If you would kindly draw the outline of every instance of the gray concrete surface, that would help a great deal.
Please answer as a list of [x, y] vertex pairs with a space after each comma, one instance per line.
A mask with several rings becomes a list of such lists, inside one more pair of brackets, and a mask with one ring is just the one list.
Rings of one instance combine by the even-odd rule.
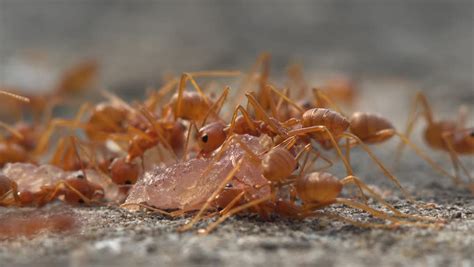
[[[309, 79], [316, 83], [325, 74], [342, 72], [355, 74], [361, 78], [361, 99], [355, 108], [380, 113], [392, 118], [396, 127], [402, 127], [414, 89], [425, 90], [440, 117], [453, 117], [461, 103], [474, 109], [473, 54], [473, 1], [350, 1], [346, 3], [339, 1], [279, 1], [275, 3], [238, 1], [232, 3], [173, 1], [140, 1], [134, 4], [126, 1], [64, 1], [0, 0], [0, 82], [4, 77], [5, 63], [31, 49], [45, 53], [53, 64], [64, 66], [85, 56], [97, 57], [103, 63], [102, 84], [126, 95], [140, 96], [145, 85], [158, 83], [160, 74], [166, 71], [182, 71], [250, 66], [258, 52], [268, 51], [274, 54], [275, 76], [280, 76], [287, 61], [297, 61], [305, 64]], [[31, 240], [0, 241], [0, 266], [139, 266], [162, 265], [277, 265], [366, 266], [474, 266], [474, 198], [470, 193], [454, 187], [449, 180], [438, 175], [411, 152], [407, 151], [401, 168], [395, 171], [402, 182], [419, 200], [436, 203], [438, 207], [421, 213], [446, 218], [449, 222], [445, 228], [426, 230], [407, 228], [391, 231], [359, 229], [342, 223], [315, 219], [300, 221], [276, 220], [264, 222], [254, 217], [236, 217], [227, 222], [214, 233], [204, 238], [193, 233], [179, 234], [174, 230], [187, 219], [170, 220], [157, 215], [141, 213], [131, 214], [114, 207], [72, 208], [83, 224], [76, 232], [68, 235], [42, 235]], [[354, 157], [354, 169], [365, 181], [390, 192], [388, 199], [403, 211], [415, 212], [414, 208], [401, 199], [399, 193], [381, 175], [363, 153], [357, 152]], [[373, 148], [384, 162], [391, 163], [396, 141]], [[364, 215], [340, 208], [333, 208], [337, 212], [355, 218], [364, 218]], [[430, 152], [444, 167], [449, 167], [447, 158], [442, 154]], [[473, 170], [472, 156], [463, 161]], [[12, 210], [1, 208], [0, 217]], [[416, 144], [423, 143], [417, 130]], [[343, 175], [339, 167], [334, 173]]]

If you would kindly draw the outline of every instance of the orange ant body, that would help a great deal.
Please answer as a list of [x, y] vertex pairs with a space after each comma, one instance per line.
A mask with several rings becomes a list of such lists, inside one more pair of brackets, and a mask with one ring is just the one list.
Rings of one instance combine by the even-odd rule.
[[[466, 118], [466, 112], [461, 109], [459, 117], [457, 121], [453, 120], [437, 120], [435, 119], [431, 108], [424, 94], [419, 91], [416, 96], [410, 116], [407, 123], [407, 127], [405, 133], [405, 135], [408, 139], [412, 132], [420, 113], [416, 111], [420, 104], [423, 109], [421, 113], [427, 125], [425, 126], [423, 137], [428, 146], [434, 149], [444, 151], [449, 153], [455, 172], [454, 183], [466, 186], [472, 190], [474, 190], [472, 177], [469, 171], [463, 166], [458, 157], [458, 154], [463, 155], [474, 155], [474, 128], [467, 128], [465, 124]], [[461, 168], [469, 179], [468, 185], [466, 184], [459, 179], [459, 168]], [[397, 162], [400, 158], [405, 144], [401, 143], [398, 149], [396, 158]]]
[[[65, 203], [72, 204], [80, 204], [84, 203], [89, 204], [102, 198], [103, 194], [102, 188], [82, 178], [73, 178], [59, 181], [54, 185], [42, 186], [39, 192], [32, 192], [25, 190], [19, 191], [15, 182], [4, 176], [0, 176], [0, 206], [10, 206], [14, 205], [21, 206], [42, 206], [63, 195]], [[11, 194], [11, 198], [7, 197]]]

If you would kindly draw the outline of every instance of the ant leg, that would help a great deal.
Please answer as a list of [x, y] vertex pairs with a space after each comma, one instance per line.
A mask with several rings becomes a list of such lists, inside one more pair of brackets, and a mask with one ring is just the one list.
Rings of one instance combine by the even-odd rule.
[[473, 179], [470, 173], [464, 166], [457, 155], [456, 151], [454, 150], [452, 142], [450, 136], [451, 136], [455, 133], [443, 133], [442, 137], [448, 149], [453, 166], [455, 171], [456, 179], [454, 180], [455, 184], [463, 183], [459, 178], [459, 167], [460, 167], [471, 182], [473, 181]]
[[238, 138], [235, 138], [235, 140], [240, 146], [250, 157], [254, 162], [260, 162], [260, 160], [258, 156], [244, 143]]
[[316, 126], [307, 127], [293, 130], [292, 130], [287, 133], [289, 137], [290, 136], [304, 135], [309, 133], [318, 132], [324, 132], [328, 135], [333, 147], [335, 148], [338, 155], [343, 162], [344, 166], [345, 164], [346, 171], [348, 175], [352, 175], [353, 171], [343, 154], [332, 133], [327, 129], [327, 127], [320, 125]]
[[238, 201], [240, 201], [245, 194], [247, 192], [243, 191], [240, 193], [225, 206], [219, 213], [219, 215], [221, 215], [225, 214], [236, 205]]
[[224, 72], [212, 71], [208, 71], [206, 72], [184, 73], [181, 76], [178, 87], [178, 95], [175, 110], [174, 109], [175, 118], [179, 118], [181, 114], [182, 102], [183, 94], [186, 84], [187, 79], [189, 79], [191, 83], [198, 93], [204, 100], [208, 105], [210, 102], [208, 98], [203, 92], [203, 91], [194, 79], [193, 76], [197, 77], [200, 76], [202, 77], [207, 76], [231, 76], [236, 74], [240, 75], [240, 73], [222, 71]]
[[360, 188], [362, 188], [370, 194], [370, 195], [384, 206], [393, 212], [397, 217], [429, 221], [437, 221], [437, 219], [436, 218], [420, 216], [415, 215], [405, 214], [396, 209], [396, 208], [383, 199], [383, 197], [381, 196], [373, 190], [366, 184], [359, 179], [358, 177], [354, 176], [348, 176], [341, 180], [341, 182], [345, 185], [351, 183], [355, 184]]
[[328, 158], [325, 156], [324, 156], [319, 152], [314, 152], [316, 156], [316, 159], [320, 158], [326, 162], [327, 163], [326, 166], [317, 168], [316, 171], [321, 171], [329, 168], [333, 166], [333, 162]]
[[25, 103], [30, 103], [30, 99], [27, 97], [23, 96], [13, 93], [2, 90], [0, 90], [0, 94], [3, 95], [13, 98]]
[[298, 64], [294, 64], [290, 66], [289, 66], [287, 70], [287, 73], [289, 77], [293, 82], [299, 89], [299, 98], [303, 98], [304, 97], [304, 93], [307, 91], [308, 87], [307, 83], [304, 78], [302, 67]]
[[266, 52], [262, 52], [259, 56], [254, 64], [244, 79], [241, 86], [239, 91], [242, 92], [246, 90], [256, 74], [259, 67], [259, 66], [264, 65], [268, 65], [268, 63], [267, 63], [270, 59], [270, 54]]
[[[425, 95], [421, 92], [417, 92], [414, 102], [413, 102], [411, 110], [409, 114], [405, 131], [404, 136], [409, 139], [419, 115], [417, 111], [420, 104], [423, 109], [422, 113], [428, 125], [433, 124], [434, 120], [432, 111], [430, 106]], [[396, 151], [395, 162], [395, 166], [398, 166], [402, 155], [405, 144], [402, 141], [398, 146]]]
[[[303, 149], [295, 158], [296, 161], [300, 160], [299, 159], [303, 154], [304, 153], [306, 154], [302, 165], [300, 170], [296, 179], [300, 178], [304, 174], [307, 164], [309, 158], [309, 154], [312, 150], [311, 144], [307, 144]], [[315, 157], [310, 165], [310, 166], [314, 164], [318, 157]]]
[[178, 161], [178, 157], [169, 143], [162, 135], [161, 132], [162, 128], [161, 127], [156, 121], [157, 121], [149, 110], [145, 110], [147, 109], [143, 107], [139, 109], [141, 110], [140, 111], [145, 117], [153, 128], [155, 133], [156, 133], [158, 139], [162, 144], [168, 150], [175, 160], [176, 162]]
[[211, 232], [219, 225], [225, 221], [225, 220], [233, 215], [242, 211], [258, 205], [273, 198], [272, 194], [267, 195], [267, 196], [257, 199], [251, 201], [235, 208], [222, 215], [218, 220], [212, 223], [205, 229], [201, 229], [197, 232], [200, 234], [204, 234], [205, 235]]
[[398, 187], [408, 200], [414, 203], [415, 203], [415, 201], [413, 197], [402, 186], [399, 181], [382, 163], [375, 155], [366, 144], [361, 141], [358, 137], [353, 134], [349, 133], [345, 133], [341, 134], [341, 137], [354, 139], [366, 152], [369, 156], [378, 166], [385, 175], [388, 178]]
[[188, 77], [184, 74], [182, 74], [180, 79], [178, 87], [178, 95], [176, 105], [174, 112], [175, 116], [175, 120], [176, 120], [180, 117], [181, 113], [181, 108], [182, 104], [183, 94], [186, 83], [186, 77]]
[[276, 147], [283, 147], [283, 146], [288, 150], [292, 148], [296, 143], [297, 139], [297, 138], [294, 136], [287, 138], [277, 145]]
[[353, 201], [348, 199], [340, 198], [336, 198], [335, 203], [341, 204], [352, 208], [364, 211], [368, 213], [377, 218], [390, 221], [396, 225], [409, 225], [424, 228], [434, 227], [439, 226], [439, 222], [437, 223], [424, 223], [408, 221], [404, 221], [391, 215], [387, 213], [370, 207], [364, 204]]
[[10, 189], [1, 196], [0, 197], [0, 206], [4, 205], [2, 204], [10, 205], [10, 203], [4, 202], [3, 202], [8, 196], [10, 194], [12, 195], [14, 203], [20, 204], [20, 200], [18, 192], [18, 188], [17, 184], [13, 181], [9, 180], [10, 185]]
[[174, 78], [172, 78], [157, 90], [152, 92], [150, 97], [146, 100], [144, 105], [145, 105], [147, 109], [154, 111], [155, 111], [161, 99], [167, 94], [177, 85], [178, 81], [178, 79]]
[[188, 148], [190, 140], [190, 138], [193, 126], [195, 128], [198, 133], [199, 131], [195, 123], [193, 122], [191, 122], [191, 123], [188, 130], [185, 142], [183, 154], [183, 160], [186, 161], [187, 161], [188, 152]]
[[177, 106], [175, 111], [176, 117], [179, 117], [181, 109], [182, 101], [182, 96], [186, 83], [187, 79], [189, 79], [191, 83], [200, 96], [201, 96], [208, 105], [210, 102], [209, 98], [206, 96], [201, 88], [197, 83], [193, 77], [228, 77], [237, 76], [241, 75], [240, 71], [201, 71], [199, 72], [193, 72], [183, 73], [180, 80], [178, 89], [178, 93]]
[[250, 85], [253, 81], [257, 73], [259, 67], [265, 65], [270, 65], [266, 62], [268, 62], [270, 58], [270, 54], [265, 52], [261, 53], [245, 77], [243, 78], [239, 87], [238, 94], [235, 98], [237, 100], [233, 103], [241, 103], [242, 99], [244, 95], [242, 93], [247, 91], [248, 90]]
[[[280, 97], [277, 102], [276, 109], [279, 110], [280, 110], [282, 105], [283, 105], [284, 99], [281, 97]], [[283, 93], [282, 94], [289, 99], [291, 99], [288, 97], [289, 93], [289, 88], [285, 88]]]
[[90, 205], [92, 203], [97, 202], [85, 196], [79, 191], [75, 188], [67, 183], [67, 181], [60, 181], [59, 184], [61, 184], [65, 186], [67, 188], [73, 192], [79, 197], [88, 205]]
[[37, 145], [33, 153], [35, 155], [39, 155], [45, 152], [49, 144], [50, 139], [56, 129], [57, 126], [60, 126], [74, 128], [82, 128], [78, 126], [72, 121], [60, 119], [56, 119], [52, 121], [51, 121], [46, 129], [41, 135], [38, 140], [39, 140]]
[[317, 88], [313, 88], [313, 93], [317, 106], [321, 107], [322, 105], [323, 107], [322, 102], [325, 102], [329, 104], [329, 106], [345, 117], [347, 117], [347, 116], [342, 110], [335, 102], [330, 99], [330, 97], [325, 94], [322, 90]]
[[157, 213], [171, 217], [176, 217], [178, 216], [173, 216], [173, 214], [157, 208], [145, 204], [139, 203], [124, 203], [120, 205], [120, 208], [125, 208], [131, 206], [136, 206], [150, 210]]
[[268, 116], [263, 108], [258, 102], [252, 94], [248, 93], [244, 94], [246, 95], [248, 99], [248, 103], [252, 105], [256, 112], [257, 113], [261, 116], [264, 122], [268, 124], [268, 125], [273, 131], [279, 135], [283, 135], [282, 131], [281, 131], [279, 126]]
[[235, 135], [231, 135], [233, 136], [228, 137], [221, 146], [219, 150], [209, 163], [205, 170], [204, 171], [199, 177], [199, 180], [202, 176], [203, 177], [209, 173], [212, 169], [213, 166], [215, 162], [219, 161], [229, 145], [230, 145], [232, 140], [237, 139], [237, 136]]
[[225, 179], [221, 182], [217, 188], [206, 201], [203, 205], [199, 211], [191, 221], [180, 228], [179, 227], [178, 231], [186, 231], [192, 228], [194, 224], [198, 222], [200, 219], [202, 215], [207, 209], [210, 205], [220, 193], [226, 185], [233, 177], [238, 170], [239, 170], [243, 160], [240, 160], [228, 174]]
[[207, 112], [202, 122], [201, 126], [202, 128], [205, 124], [208, 118], [211, 114], [218, 116], [222, 108], [229, 93], [230, 87], [228, 86], [226, 86], [223, 91], [219, 97], [211, 106]]
[[58, 166], [62, 160], [66, 150], [66, 141], [64, 137], [58, 141], [58, 144], [54, 153], [50, 161], [50, 164]]
[[425, 161], [431, 166], [438, 172], [441, 174], [451, 178], [455, 183], [460, 182], [460, 180], [458, 174], [454, 176], [450, 174], [445, 170], [430, 157], [418, 147], [414, 144], [405, 136], [401, 133], [397, 132], [393, 132], [393, 134], [397, 135], [401, 141], [405, 144], [409, 146], [414, 150], [417, 155]]
[[9, 132], [14, 136], [19, 139], [23, 140], [24, 138], [23, 134], [22, 134], [13, 127], [4, 122], [0, 121], [0, 127], [3, 128]]
[[185, 77], [184, 81], [185, 83], [188, 78], [189, 80], [195, 89], [202, 98], [208, 103], [210, 102], [209, 98], [205, 95], [203, 90], [198, 84], [191, 73], [183, 73], [184, 78]]
[[73, 151], [76, 157], [76, 158], [79, 162], [80, 167], [86, 181], [87, 179], [88, 181], [87, 175], [86, 173], [84, 164], [79, 154], [79, 152], [77, 148], [76, 139], [76, 137], [72, 136], [70, 136], [70, 139], [72, 146]]
[[240, 111], [248, 126], [250, 127], [253, 132], [257, 132], [257, 127], [248, 113], [247, 110], [240, 105], [238, 105], [233, 114], [232, 119], [230, 124], [229, 129], [227, 134], [229, 135], [233, 134], [235, 128], [235, 124], [237, 117], [239, 111]]
[[289, 104], [296, 108], [300, 113], [303, 113], [305, 110], [298, 104], [294, 101], [288, 97], [283, 93], [274, 88], [275, 87], [270, 86], [271, 91], [275, 92], [281, 99], [285, 101]]
[[[48, 121], [48, 126], [46, 130], [42, 133], [38, 140], [39, 140], [34, 152], [33, 152], [36, 156], [44, 152], [48, 145], [49, 140], [54, 132], [58, 126], [67, 127], [72, 129], [83, 128], [85, 129], [88, 128], [87, 125], [81, 125], [80, 120], [84, 115], [86, 111], [90, 108], [90, 103], [84, 103], [80, 107], [73, 120], [55, 119], [49, 122]], [[100, 119], [106, 124], [108, 123], [112, 127], [116, 127], [116, 125], [110, 122], [110, 120], [106, 117]]]
[[268, 103], [269, 106], [273, 117], [276, 118], [278, 118], [278, 113], [276, 108], [276, 104], [274, 102], [273, 96], [270, 94], [272, 86], [268, 84], [266, 84], [265, 87], [265, 98]]
[[350, 158], [350, 153], [351, 147], [350, 140], [348, 139], [346, 139], [345, 149], [347, 162], [350, 164], [351, 159]]

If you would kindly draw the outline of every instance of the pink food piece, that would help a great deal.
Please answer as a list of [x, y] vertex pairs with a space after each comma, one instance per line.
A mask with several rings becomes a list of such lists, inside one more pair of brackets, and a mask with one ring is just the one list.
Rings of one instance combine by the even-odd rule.
[[[240, 146], [237, 142], [231, 141], [230, 145], [223, 153], [219, 160], [213, 161], [214, 157], [194, 159], [174, 164], [166, 168], [158, 167], [145, 173], [134, 186], [125, 202], [126, 204], [141, 203], [163, 209], [195, 210], [200, 208], [203, 203], [216, 191], [218, 187], [246, 152]], [[232, 182], [235, 188], [245, 188], [256, 194], [263, 194], [268, 193], [268, 186], [259, 190], [252, 190], [251, 186], [265, 184], [266, 180], [262, 175], [262, 170], [259, 162], [252, 161], [247, 155], [243, 161]], [[240, 138], [255, 154], [259, 154], [265, 151], [264, 138], [259, 138], [243, 134]], [[209, 166], [210, 170], [205, 173]], [[132, 206], [131, 209], [137, 208]]]
[[19, 191], [25, 191], [36, 192], [40, 191], [42, 186], [51, 186], [55, 184], [60, 180], [64, 179], [64, 172], [59, 168], [52, 165], [47, 164], [38, 166], [33, 164], [27, 163], [8, 163], [2, 170], [3, 174], [12, 180], [17, 184]]
[[[82, 171], [65, 171], [53, 165], [46, 164], [38, 166], [30, 163], [9, 163], [2, 169], [2, 173], [16, 183], [18, 187], [18, 191], [28, 191], [34, 193], [40, 191], [42, 186], [55, 186], [59, 181], [69, 179], [76, 178], [83, 174]], [[89, 182], [99, 185], [104, 189], [105, 198], [109, 200], [116, 200], [119, 196], [120, 193], [117, 185], [113, 183], [103, 175], [92, 169], [87, 169], [85, 172]]]

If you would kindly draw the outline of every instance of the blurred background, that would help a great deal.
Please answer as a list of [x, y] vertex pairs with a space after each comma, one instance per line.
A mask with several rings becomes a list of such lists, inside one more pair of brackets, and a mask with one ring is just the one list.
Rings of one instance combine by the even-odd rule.
[[[213, 69], [249, 69], [259, 53], [266, 51], [272, 54], [273, 77], [282, 74], [288, 63], [303, 63], [309, 81], [314, 73], [340, 73], [368, 79], [391, 78], [421, 83], [411, 89], [432, 90], [435, 98], [449, 96], [474, 103], [473, 72], [474, 53], [473, 1], [456, 0], [452, 1], [377, 1], [373, 0], [355, 1], [265, 1], [207, 1], [107, 1], [85, 0], [68, 1], [52, 0], [0, 0], [0, 85], [30, 88], [37, 91], [54, 82], [61, 70], [85, 59], [96, 59], [100, 65], [100, 85], [112, 90], [142, 95], [146, 86], [159, 86], [163, 73]], [[24, 67], [34, 61], [42, 67], [34, 70]], [[458, 94], [453, 96], [453, 91], [460, 89]]]

